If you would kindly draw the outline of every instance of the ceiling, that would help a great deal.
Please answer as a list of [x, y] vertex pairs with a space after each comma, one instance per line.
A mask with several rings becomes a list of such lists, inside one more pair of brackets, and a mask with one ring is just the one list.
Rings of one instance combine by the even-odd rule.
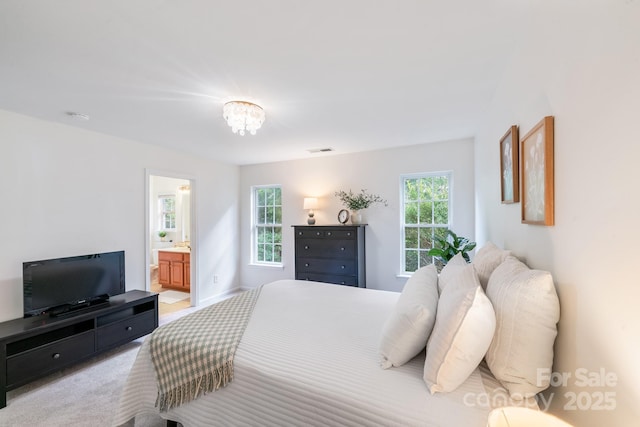
[[[159, 145], [234, 164], [250, 164], [328, 155], [308, 153], [310, 149], [333, 148], [329, 155], [473, 137], [516, 44], [517, 29], [527, 7], [528, 0], [469, 0], [447, 1], [423, 0], [327, 0], [315, 3], [296, 0], [181, 0], [3, 0], [0, 4], [0, 109], [6, 110], [145, 143]], [[255, 137], [234, 135], [221, 116], [224, 102], [235, 99], [254, 101], [266, 110], [266, 121]], [[89, 121], [70, 118], [68, 111], [90, 115]]]

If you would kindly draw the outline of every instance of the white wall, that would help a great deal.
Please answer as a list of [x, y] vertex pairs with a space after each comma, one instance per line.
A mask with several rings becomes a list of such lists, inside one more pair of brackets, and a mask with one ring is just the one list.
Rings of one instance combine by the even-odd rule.
[[[570, 16], [560, 14], [551, 2], [541, 2], [536, 7], [546, 9], [535, 16], [546, 16], [543, 22], [522, 21], [523, 33], [533, 35], [521, 41], [521, 48], [505, 70], [504, 78], [490, 107], [485, 127], [476, 138], [477, 225], [479, 241], [491, 240], [512, 250], [535, 268], [550, 270], [554, 275], [561, 302], [560, 333], [556, 343], [556, 371], [571, 375], [565, 387], [553, 390], [552, 411], [579, 426], [637, 425], [640, 415], [640, 365], [636, 362], [640, 351], [640, 318], [638, 307], [640, 284], [635, 266], [640, 238], [638, 183], [640, 179], [640, 143], [637, 129], [640, 117], [640, 6], [638, 2], [577, 2]], [[555, 115], [555, 227], [524, 225], [520, 223], [520, 204], [500, 205], [498, 141], [511, 124], [518, 124], [522, 136], [545, 115]], [[585, 369], [599, 378], [601, 368], [617, 376], [617, 385], [602, 387], [581, 387], [576, 369]], [[571, 396], [580, 397], [583, 406], [591, 400], [595, 404], [603, 392], [614, 393], [615, 410], [571, 410]]]
[[[26, 261], [116, 250], [125, 250], [127, 290], [145, 288], [145, 168], [170, 171], [196, 177], [197, 277], [200, 301], [237, 287], [238, 243], [238, 167], [202, 159], [157, 147], [112, 137], [0, 110], [0, 197], [2, 201], [0, 243], [0, 321], [22, 317], [22, 263]], [[214, 285], [213, 274], [218, 275], [219, 281]]]
[[[254, 287], [270, 281], [285, 278], [294, 278], [294, 240], [291, 225], [306, 225], [307, 211], [303, 210], [303, 199], [306, 195], [319, 197], [320, 208], [315, 211], [316, 225], [338, 224], [337, 213], [343, 207], [334, 195], [335, 191], [352, 189], [355, 193], [363, 188], [388, 200], [388, 207], [377, 204], [365, 211], [365, 218], [368, 224], [366, 231], [367, 288], [400, 291], [407, 279], [397, 277], [400, 271], [400, 175], [411, 173], [445, 171], [453, 171], [453, 214], [452, 227], [458, 234], [474, 238], [474, 202], [473, 141], [469, 139], [342, 155], [322, 156], [310, 159], [256, 165], [242, 166], [240, 172], [241, 234], [241, 283], [243, 287]], [[283, 268], [278, 268], [250, 265], [251, 243], [251, 186], [269, 184], [282, 184], [283, 204]]]

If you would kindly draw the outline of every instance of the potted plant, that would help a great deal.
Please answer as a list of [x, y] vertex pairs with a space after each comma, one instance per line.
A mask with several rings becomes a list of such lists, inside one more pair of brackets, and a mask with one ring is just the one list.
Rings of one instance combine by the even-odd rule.
[[448, 228], [444, 237], [435, 236], [434, 248], [430, 249], [427, 254], [434, 257], [439, 271], [452, 258], [457, 254], [461, 253], [463, 258], [470, 263], [470, 259], [468, 253], [476, 247], [476, 242], [471, 242], [469, 239], [459, 236]]
[[357, 224], [362, 223], [362, 217], [360, 211], [369, 207], [375, 203], [381, 203], [387, 206], [387, 201], [378, 195], [367, 193], [365, 189], [363, 189], [358, 193], [353, 193], [350, 189], [348, 193], [341, 190], [334, 193], [339, 198], [343, 205], [351, 211], [351, 215], [350, 215], [352, 223]]
[[164, 241], [167, 234], [166, 231], [162, 230], [158, 232], [158, 236], [160, 237], [161, 241]]

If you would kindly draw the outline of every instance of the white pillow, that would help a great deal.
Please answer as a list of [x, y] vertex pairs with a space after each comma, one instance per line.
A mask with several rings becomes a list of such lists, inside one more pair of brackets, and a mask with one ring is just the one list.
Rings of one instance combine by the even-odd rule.
[[437, 283], [438, 279], [436, 267], [432, 264], [417, 270], [407, 281], [392, 313], [385, 323], [382, 332], [380, 343], [381, 366], [386, 369], [392, 366], [400, 366], [409, 361], [425, 348], [426, 343], [435, 323], [436, 311], [438, 300], [438, 292]]
[[551, 274], [545, 271], [532, 270], [510, 255], [492, 274], [487, 287], [487, 295], [494, 306], [496, 314], [496, 331], [486, 356], [487, 364], [494, 375], [508, 390], [512, 398], [519, 399], [532, 396], [549, 387], [548, 375], [541, 376], [547, 380], [539, 380], [538, 370], [551, 371], [553, 360], [553, 347], [557, 332], [557, 325], [560, 315], [560, 305]]
[[446, 286], [448, 282], [455, 278], [460, 272], [463, 268], [467, 266], [468, 264], [464, 258], [463, 258], [461, 253], [458, 253], [448, 261], [448, 262], [443, 268], [440, 274], [438, 281], [438, 287], [440, 292], [442, 292], [442, 289]]
[[487, 242], [483, 247], [478, 250], [473, 259], [472, 263], [476, 269], [482, 287], [485, 291], [490, 277], [495, 268], [503, 262], [511, 253], [510, 251], [500, 249], [496, 245], [491, 242]]
[[435, 326], [427, 344], [426, 357], [423, 377], [431, 393], [452, 391], [465, 381], [476, 368], [484, 356], [493, 338], [495, 327], [495, 316], [491, 303], [481, 288], [474, 267], [468, 264], [455, 275], [444, 288], [439, 298]]

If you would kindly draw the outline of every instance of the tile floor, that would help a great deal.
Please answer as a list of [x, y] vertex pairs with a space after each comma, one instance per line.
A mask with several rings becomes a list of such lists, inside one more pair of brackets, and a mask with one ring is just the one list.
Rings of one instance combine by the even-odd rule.
[[[159, 303], [159, 316], [177, 312], [191, 307], [190, 299], [186, 299], [172, 304]], [[162, 288], [162, 287], [157, 281], [157, 269], [152, 267], [151, 282], [151, 292], [155, 292], [160, 293], [169, 289]]]

